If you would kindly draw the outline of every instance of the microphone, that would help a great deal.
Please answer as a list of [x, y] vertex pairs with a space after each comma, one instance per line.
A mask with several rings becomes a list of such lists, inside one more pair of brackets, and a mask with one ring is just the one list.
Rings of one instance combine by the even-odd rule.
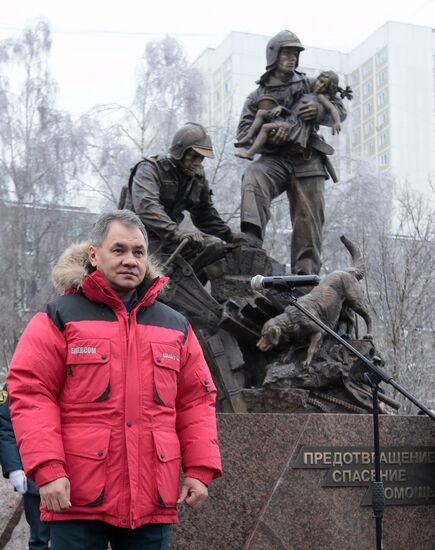
[[298, 275], [276, 276], [272, 276], [264, 277], [260, 275], [256, 275], [251, 280], [251, 288], [254, 290], [270, 289], [287, 290], [297, 287], [316, 286], [319, 284], [320, 280], [319, 276], [315, 275]]

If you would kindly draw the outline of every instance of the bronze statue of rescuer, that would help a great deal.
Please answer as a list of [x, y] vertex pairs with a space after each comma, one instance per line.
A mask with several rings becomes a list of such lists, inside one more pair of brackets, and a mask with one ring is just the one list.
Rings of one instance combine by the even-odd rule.
[[[200, 273], [201, 269], [224, 255], [226, 242], [234, 244], [247, 241], [245, 235], [235, 232], [224, 222], [213, 204], [211, 190], [202, 166], [204, 158], [214, 158], [211, 139], [203, 126], [189, 121], [175, 132], [167, 155], [156, 155], [142, 159], [133, 169], [128, 184], [122, 194], [119, 207], [133, 210], [139, 217], [148, 231], [150, 252], [165, 260], [185, 238], [189, 240], [182, 252], [183, 257], [190, 262], [196, 274]], [[194, 229], [184, 229], [180, 227], [185, 211], [189, 212]]]
[[[241, 230], [262, 243], [266, 226], [270, 218], [270, 206], [273, 199], [286, 191], [289, 200], [292, 225], [291, 260], [292, 272], [296, 274], [318, 274], [321, 266], [320, 260], [324, 219], [324, 183], [333, 169], [325, 153], [332, 153], [333, 149], [316, 134], [318, 125], [334, 126], [330, 112], [320, 109], [318, 102], [308, 100], [297, 113], [301, 120], [313, 122], [313, 131], [306, 148], [288, 141], [289, 130], [284, 127], [279, 128], [261, 151], [261, 156], [246, 168], [242, 180]], [[290, 31], [285, 30], [280, 32], [269, 41], [266, 48], [266, 72], [260, 77], [258, 88], [247, 97], [240, 118], [237, 134], [239, 142], [244, 139], [255, 118], [262, 96], [276, 97], [277, 102], [289, 111], [302, 96], [312, 91], [314, 82], [298, 70], [299, 53], [305, 49], [296, 35]], [[340, 97], [336, 96], [330, 100], [337, 111], [341, 121], [345, 119], [346, 112]]]

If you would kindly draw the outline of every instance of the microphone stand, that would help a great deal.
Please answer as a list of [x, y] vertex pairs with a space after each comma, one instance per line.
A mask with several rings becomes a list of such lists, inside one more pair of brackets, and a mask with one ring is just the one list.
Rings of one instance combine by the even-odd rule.
[[384, 505], [384, 490], [383, 483], [380, 478], [380, 450], [379, 427], [378, 392], [380, 382], [385, 382], [392, 386], [421, 410], [435, 421], [435, 414], [392, 379], [394, 378], [366, 357], [319, 319], [314, 316], [310, 312], [297, 302], [297, 297], [292, 294], [295, 286], [289, 283], [288, 288], [290, 305], [295, 307], [309, 318], [365, 364], [367, 371], [364, 375], [365, 381], [372, 387], [373, 403], [373, 420], [374, 452], [375, 482], [372, 482], [372, 507], [376, 525], [376, 550], [382, 550], [383, 546], [383, 532], [382, 525]]

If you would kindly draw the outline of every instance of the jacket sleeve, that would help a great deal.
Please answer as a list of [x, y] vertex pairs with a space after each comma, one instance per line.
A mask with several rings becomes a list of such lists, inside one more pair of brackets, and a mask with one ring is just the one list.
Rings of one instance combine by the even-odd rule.
[[144, 224], [146, 228], [151, 230], [162, 240], [171, 241], [177, 232], [177, 224], [169, 217], [160, 201], [160, 180], [157, 167], [151, 162], [144, 161], [139, 165], [133, 178], [131, 192], [132, 201], [134, 210]]
[[66, 477], [65, 466], [65, 457], [61, 433], [60, 410], [57, 399], [65, 381], [66, 373], [65, 363], [66, 355], [66, 343], [62, 333], [49, 318], [46, 313], [40, 312], [29, 323], [18, 343], [7, 377], [12, 422], [25, 474], [40, 486], [60, 477]]
[[[15, 470], [19, 470], [23, 468], [17, 446], [10, 416], [9, 401], [8, 397], [4, 404], [0, 406], [0, 461], [4, 477], [8, 478], [10, 473]], [[4, 389], [6, 392], [6, 385]]]
[[249, 94], [244, 104], [240, 118], [237, 130], [237, 139], [239, 140], [243, 138], [246, 134], [254, 121], [257, 110], [258, 90], [255, 90]]
[[213, 204], [211, 197], [212, 194], [207, 181], [204, 176], [203, 183], [203, 188], [201, 193], [200, 202], [194, 207], [190, 209], [190, 213], [193, 224], [204, 233], [216, 236], [227, 242], [231, 242], [232, 238], [232, 232], [229, 226], [221, 218]]
[[199, 479], [207, 485], [214, 479], [222, 475], [221, 462], [217, 439], [217, 432], [215, 408], [216, 396], [216, 389], [206, 363], [199, 343], [190, 325], [187, 338], [183, 350], [176, 407], [177, 411], [177, 431], [181, 446], [183, 471], [185, 476]]

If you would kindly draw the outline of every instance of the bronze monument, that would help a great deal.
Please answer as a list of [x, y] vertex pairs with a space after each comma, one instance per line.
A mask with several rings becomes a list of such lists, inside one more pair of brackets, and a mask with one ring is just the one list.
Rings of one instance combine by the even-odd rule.
[[[172, 281], [162, 299], [186, 315], [199, 338], [219, 391], [219, 407], [224, 412], [308, 412], [366, 412], [372, 406], [369, 388], [364, 385], [360, 361], [326, 337], [322, 340], [323, 333], [289, 306], [290, 294], [273, 290], [260, 293], [250, 288], [253, 275], [280, 276], [287, 274], [285, 266], [269, 257], [261, 246], [265, 227], [269, 219], [271, 200], [286, 190], [289, 198], [293, 230], [291, 257], [292, 272], [296, 274], [317, 274], [320, 269], [324, 201], [323, 197], [324, 181], [334, 171], [326, 156], [334, 151], [317, 133], [318, 124], [330, 125], [337, 133], [346, 113], [339, 95], [351, 99], [351, 90], [339, 88], [337, 74], [325, 70], [314, 83], [297, 70], [299, 54], [304, 48], [292, 31], [281, 31], [267, 45], [267, 67], [258, 87], [246, 100], [238, 130], [239, 146], [251, 145], [248, 157], [260, 150], [261, 156], [248, 166], [243, 176], [242, 192], [241, 233], [234, 233], [215, 210], [202, 166], [204, 157], [213, 158], [213, 146], [206, 131], [200, 124], [188, 123], [175, 133], [168, 155], [145, 158], [134, 167], [120, 200], [120, 207], [133, 209], [141, 218], [149, 233], [150, 251], [159, 257]], [[342, 240], [352, 257], [352, 267], [326, 276], [315, 290], [303, 289], [301, 300], [326, 322], [330, 328], [338, 330], [362, 353], [371, 358], [377, 355], [370, 337], [371, 319], [358, 282], [363, 277], [364, 268], [358, 247], [343, 236]], [[355, 334], [354, 313], [361, 315], [366, 322], [368, 334], [362, 341]], [[180, 227], [184, 210], [188, 210], [196, 230], [183, 231]]]

